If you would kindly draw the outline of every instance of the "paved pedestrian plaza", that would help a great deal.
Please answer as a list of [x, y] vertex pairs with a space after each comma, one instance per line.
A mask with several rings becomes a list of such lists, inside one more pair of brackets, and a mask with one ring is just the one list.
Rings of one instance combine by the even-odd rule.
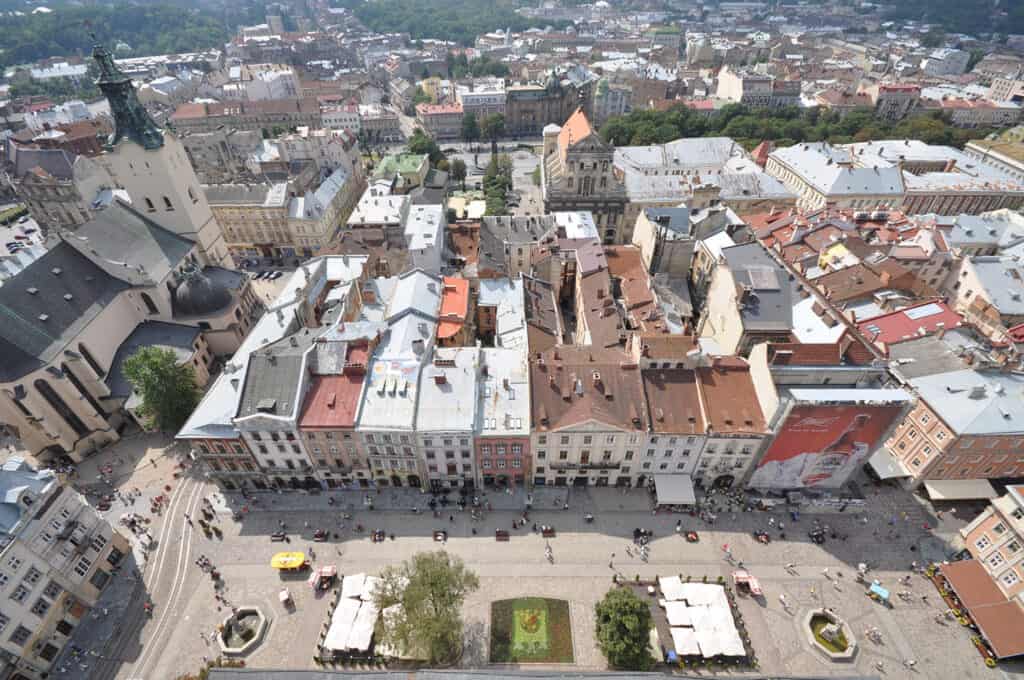
[[[221, 493], [187, 474], [171, 482], [170, 509], [151, 525], [158, 549], [138, 562], [145, 586], [141, 596], [153, 600], [156, 612], [133, 630], [121, 620], [97, 645], [93, 678], [173, 678], [219, 653], [210, 636], [232, 606], [256, 605], [271, 619], [263, 643], [245, 658], [249, 668], [314, 668], [315, 643], [326, 622], [330, 596], [316, 596], [302, 576], [284, 577], [270, 567], [270, 556], [282, 550], [313, 551], [315, 566], [337, 564], [340, 574], [375, 573], [420, 551], [444, 549], [462, 558], [479, 576], [480, 588], [464, 602], [465, 640], [462, 667], [604, 670], [606, 663], [596, 644], [594, 606], [612, 585], [612, 578], [652, 580], [667, 575], [729, 579], [738, 562], [761, 581], [764, 598], [738, 597], [739, 609], [760, 665], [758, 671], [765, 676], [989, 679], [999, 672], [1022, 672], [1012, 664], [988, 670], [971, 644], [968, 630], [953, 622], [936, 622], [944, 608], [932, 585], [918, 574], [905, 587], [897, 581], [910, 573], [910, 562], [941, 558], [950, 551], [957, 529], [972, 518], [970, 512], [945, 512], [940, 520], [928, 505], [902, 491], [866, 485], [866, 508], [816, 513], [806, 507], [795, 524], [787, 512], [719, 512], [713, 525], [688, 515], [653, 514], [647, 492], [610, 489], [536, 489], [532, 494], [491, 492], [480, 500], [491, 508], [479, 522], [450, 505], [435, 516], [426, 505], [430, 497], [412, 489], [369, 491], [374, 509], [368, 510], [367, 491], [261, 494], [254, 500]], [[546, 598], [565, 601], [571, 633], [572, 663], [491, 663], [492, 604], [516, 598]], [[829, 606], [847, 622], [860, 647], [850, 663], [833, 663], [809, 645], [801, 624], [808, 611]], [[145, 455], [123, 458], [124, 473], [112, 481], [117, 489], [132, 489], [141, 475], [152, 476], [154, 456], [165, 472], [173, 469], [150, 440], [143, 440]], [[871, 576], [893, 591], [910, 590], [907, 600], [896, 598], [891, 609], [870, 600], [854, 579], [859, 562], [868, 562]], [[184, 512], [196, 517], [204, 497], [212, 502], [223, 537], [208, 538], [185, 523]], [[194, 563], [202, 554], [224, 575], [224, 600], [216, 600], [212, 579]], [[637, 527], [655, 532], [646, 562], [633, 547], [632, 536]], [[817, 546], [806, 537], [816, 519], [841, 537]], [[675, 531], [677, 521], [699, 532], [700, 542], [690, 544]], [[531, 530], [533, 522], [554, 526], [557, 536], [546, 540]], [[290, 543], [273, 543], [268, 536], [284, 521]], [[296, 606], [287, 609], [278, 599], [281, 588], [289, 588]], [[327, 543], [313, 543], [311, 533], [321, 527], [331, 532]], [[376, 528], [396, 538], [373, 544], [368, 534]], [[512, 529], [530, 500], [532, 507], [526, 527]], [[751, 533], [758, 529], [768, 529], [773, 541], [761, 545]], [[495, 541], [496, 528], [510, 532], [509, 542]], [[436, 528], [449, 532], [444, 544], [433, 539]], [[117, 501], [109, 514], [115, 518], [127, 509]], [[123, 603], [131, 588], [111, 589]], [[879, 631], [877, 644], [864, 635], [869, 628]], [[552, 546], [552, 562], [545, 558], [545, 544]], [[905, 668], [905, 661], [916, 661], [916, 669]], [[146, 477], [147, 489], [158, 486]]]

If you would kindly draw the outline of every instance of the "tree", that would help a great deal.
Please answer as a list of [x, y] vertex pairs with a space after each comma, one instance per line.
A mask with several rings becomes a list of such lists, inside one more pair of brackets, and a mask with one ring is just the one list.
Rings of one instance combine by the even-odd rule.
[[461, 158], [456, 158], [451, 161], [449, 168], [450, 176], [453, 181], [460, 182], [463, 191], [465, 191], [465, 180], [467, 176], [467, 170], [465, 162]]
[[597, 629], [596, 633], [599, 646], [613, 668], [624, 670], [639, 671], [647, 670], [653, 661], [649, 648], [649, 637], [652, 621], [649, 605], [627, 588], [614, 588], [596, 606]]
[[480, 127], [476, 115], [471, 112], [466, 112], [463, 117], [461, 135], [464, 141], [468, 143], [472, 143], [480, 139], [481, 133]]
[[418, 553], [400, 565], [386, 568], [381, 575], [381, 582], [374, 596], [376, 604], [383, 610], [396, 604], [402, 606], [382, 618], [382, 639], [384, 643], [416, 658], [423, 659], [432, 664], [447, 663], [458, 659], [462, 649], [462, 628], [461, 607], [466, 596], [479, 588], [477, 575], [468, 570], [460, 559], [443, 551]]
[[505, 118], [503, 114], [492, 114], [484, 118], [481, 128], [482, 135], [491, 141], [492, 149], [492, 154], [497, 154], [497, 140], [505, 133]]
[[428, 154], [431, 165], [436, 167], [437, 163], [446, 158], [435, 140], [424, 132], [421, 128], [416, 128], [413, 134], [408, 140], [406, 146], [408, 152], [415, 154]]
[[137, 412], [160, 431], [175, 432], [180, 429], [198, 404], [200, 396], [192, 367], [187, 363], [182, 364], [172, 350], [155, 346], [147, 346], [140, 349], [124, 362], [124, 373], [136, 392], [141, 396], [142, 404]]

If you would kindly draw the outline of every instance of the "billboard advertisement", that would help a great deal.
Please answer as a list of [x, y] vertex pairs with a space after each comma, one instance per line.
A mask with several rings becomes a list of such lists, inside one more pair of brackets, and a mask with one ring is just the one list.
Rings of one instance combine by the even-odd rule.
[[755, 470], [749, 483], [752, 487], [777, 490], [809, 488], [832, 489], [842, 486], [852, 474], [878, 446], [882, 437], [902, 411], [902, 405], [880, 406], [849, 405], [816, 405], [796, 406], [791, 410], [778, 434]]

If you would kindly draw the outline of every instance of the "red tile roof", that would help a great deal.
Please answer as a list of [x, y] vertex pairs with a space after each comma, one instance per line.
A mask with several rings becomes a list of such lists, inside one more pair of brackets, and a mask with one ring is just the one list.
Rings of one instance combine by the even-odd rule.
[[1015, 600], [1008, 600], [981, 564], [975, 560], [964, 560], [941, 565], [939, 570], [952, 587], [958, 598], [966, 608], [997, 656], [1003, 658], [1024, 654], [1024, 608]]
[[913, 305], [903, 309], [860, 321], [857, 325], [858, 330], [868, 339], [883, 348], [894, 343], [936, 333], [940, 328], [951, 329], [961, 325], [963, 317], [954, 311], [944, 302], [936, 300]]
[[581, 106], [573, 113], [561, 128], [558, 137], [558, 144], [561, 149], [566, 149], [570, 146], [579, 142], [594, 133], [593, 129]]
[[313, 377], [306, 397], [299, 423], [300, 429], [342, 429], [354, 427], [355, 420], [363, 383], [363, 375], [325, 375]]
[[717, 358], [713, 367], [704, 367], [697, 369], [704, 404], [707, 425], [709, 430], [719, 434], [763, 434], [767, 427], [760, 404], [755, 392], [748, 364], [740, 358]]
[[841, 365], [841, 355], [839, 343], [771, 343], [768, 347], [768, 363], [773, 365], [826, 366], [836, 366]]
[[440, 312], [437, 335], [439, 339], [449, 338], [457, 334], [464, 327], [468, 314], [469, 284], [467, 279], [452, 277], [444, 277]]

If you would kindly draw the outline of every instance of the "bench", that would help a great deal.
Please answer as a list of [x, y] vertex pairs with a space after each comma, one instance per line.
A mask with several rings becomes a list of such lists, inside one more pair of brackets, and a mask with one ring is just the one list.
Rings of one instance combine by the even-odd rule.
[[502, 530], [496, 530], [495, 535], [496, 540], [500, 542], [508, 542], [510, 539], [509, 532]]
[[542, 538], [551, 538], [555, 537], [556, 532], [553, 528], [550, 528], [542, 530]]

